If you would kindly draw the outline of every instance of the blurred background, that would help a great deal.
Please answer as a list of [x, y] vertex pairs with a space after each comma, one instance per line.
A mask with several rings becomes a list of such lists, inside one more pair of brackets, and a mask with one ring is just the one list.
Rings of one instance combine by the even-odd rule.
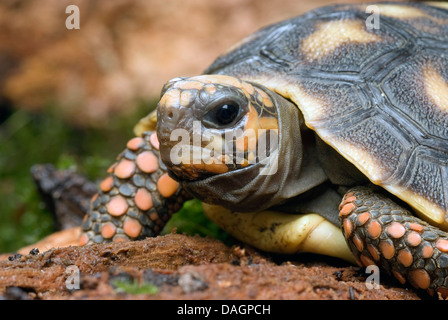
[[[40, 163], [51, 163], [61, 169], [71, 168], [94, 181], [105, 177], [106, 171], [133, 135], [132, 130], [135, 122], [155, 108], [161, 88], [166, 81], [174, 77], [200, 74], [217, 56], [238, 41], [262, 27], [327, 4], [357, 2], [362, 1], [288, 0], [113, 0], [1, 0], [0, 6], [0, 252], [9, 252], [36, 241], [53, 231], [52, 219], [39, 197], [30, 174], [30, 166]], [[204, 226], [197, 203], [193, 203], [169, 226], [192, 233], [209, 234], [214, 227]], [[69, 15], [65, 12], [68, 5], [77, 5], [80, 11], [80, 29], [67, 30], [65, 22]]]

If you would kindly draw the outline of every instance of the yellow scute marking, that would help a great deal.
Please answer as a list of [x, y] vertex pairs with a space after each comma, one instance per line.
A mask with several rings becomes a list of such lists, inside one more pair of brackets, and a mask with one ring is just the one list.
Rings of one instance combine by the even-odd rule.
[[177, 89], [172, 89], [170, 90], [169, 90], [164, 94], [159, 103], [161, 105], [163, 105], [176, 106], [180, 104], [180, 97], [181, 91]]
[[436, 69], [431, 66], [426, 66], [423, 70], [422, 75], [423, 73], [425, 91], [435, 105], [441, 110], [446, 113], [448, 113], [448, 83], [440, 74]]
[[394, 18], [403, 19], [411, 18], [428, 17], [427, 14], [419, 9], [407, 6], [396, 5], [382, 4], [377, 4], [379, 5], [375, 5], [380, 9], [380, 15], [382, 15]]
[[379, 160], [374, 157], [371, 153], [356, 146], [348, 142], [339, 140], [331, 134], [326, 133], [324, 129], [319, 130], [319, 136], [326, 142], [334, 148], [350, 162], [354, 164], [360, 171], [368, 177], [371, 182], [377, 185], [382, 185], [385, 180], [389, 177], [390, 173], [384, 168]]
[[417, 215], [424, 220], [444, 230], [448, 230], [448, 222], [445, 218], [446, 212], [441, 208], [432, 202], [427, 199], [423, 197], [419, 194], [405, 188], [394, 185], [385, 185], [384, 188], [404, 201], [410, 205], [414, 210]]
[[320, 120], [327, 118], [326, 111], [328, 107], [328, 101], [324, 100], [323, 98], [309, 95], [299, 84], [295, 83], [294, 79], [290, 80], [272, 77], [261, 77], [257, 79], [253, 79], [254, 82], [257, 82], [262, 84], [271, 90], [279, 94], [285, 98], [293, 101], [299, 108], [302, 113], [307, 126], [313, 130]]
[[242, 88], [242, 84], [240, 80], [236, 78], [230, 76], [224, 75], [199, 75], [201, 76], [196, 76], [189, 79], [194, 80], [196, 80], [205, 83], [218, 83], [230, 85], [238, 88]]
[[190, 80], [192, 79], [187, 79], [185, 80], [179, 81], [174, 84], [173, 88], [178, 88], [182, 90], [200, 90], [203, 88], [204, 84], [204, 83], [198, 81]]
[[189, 90], [184, 90], [181, 92], [180, 101], [181, 105], [185, 107], [189, 105], [192, 102], [193, 98], [193, 93]]
[[381, 37], [375, 34], [369, 32], [365, 29], [365, 25], [363, 21], [353, 20], [337, 20], [335, 21], [331, 21], [319, 24], [316, 31], [307, 37], [302, 41], [301, 48], [306, 57], [312, 60], [315, 60], [327, 55], [343, 44], [348, 43], [369, 43], [379, 41], [383, 41]]
[[441, 8], [448, 9], [448, 2], [437, 2], [429, 1], [431, 2], [426, 2], [426, 4], [430, 4], [429, 5]]

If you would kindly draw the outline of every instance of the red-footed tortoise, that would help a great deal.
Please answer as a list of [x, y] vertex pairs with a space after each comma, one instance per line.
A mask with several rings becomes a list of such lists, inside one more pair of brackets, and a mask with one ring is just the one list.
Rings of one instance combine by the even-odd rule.
[[157, 110], [139, 122], [135, 129], [136, 134], [100, 186], [100, 192], [92, 200], [92, 209], [83, 224], [82, 244], [137, 239], [157, 235], [171, 215], [180, 209], [184, 201], [193, 197], [202, 200], [207, 216], [235, 237], [263, 250], [283, 253], [314, 252], [343, 258], [363, 266], [377, 265], [403, 282], [433, 294], [448, 295], [448, 236], [448, 195], [448, 3], [381, 3], [367, 9], [367, 5], [340, 5], [321, 8], [298, 17], [269, 26], [253, 34], [221, 56], [201, 76], [173, 79], [164, 86]]

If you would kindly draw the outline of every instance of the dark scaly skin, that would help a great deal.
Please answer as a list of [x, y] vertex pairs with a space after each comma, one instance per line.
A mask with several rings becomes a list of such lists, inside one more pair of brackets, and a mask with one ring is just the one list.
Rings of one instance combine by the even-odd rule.
[[[139, 147], [130, 149], [129, 145], [117, 158], [117, 162], [108, 171], [113, 180], [113, 186], [108, 190], [100, 185], [100, 192], [92, 198], [91, 207], [82, 224], [83, 233], [80, 239], [80, 245], [126, 240], [136, 240], [158, 235], [173, 213], [179, 211], [185, 201], [191, 198], [182, 188], [178, 187], [172, 195], [167, 197], [162, 196], [157, 187], [159, 178], [166, 173], [166, 168], [160, 160], [157, 145], [151, 144], [151, 136], [153, 132], [144, 132]], [[148, 173], [143, 172], [136, 164], [136, 159], [142, 152], [151, 152], [158, 158], [158, 167], [154, 172]], [[126, 200], [128, 207], [125, 213], [115, 217], [108, 210], [108, 205], [115, 196], [119, 196]], [[152, 199], [153, 206], [146, 210], [139, 209], [134, 199], [139, 188], [148, 191]], [[115, 170], [121, 160], [131, 160], [135, 166], [135, 170], [131, 176], [125, 179], [117, 177]], [[108, 224], [109, 229], [107, 233], [103, 228]], [[132, 228], [125, 224], [130, 221]], [[115, 229], [115, 233], [111, 232]]]
[[439, 293], [445, 299], [448, 295], [448, 234], [414, 216], [407, 210], [401, 207], [385, 196], [375, 193], [370, 188], [358, 187], [348, 191], [341, 202], [340, 209], [340, 217], [342, 228], [348, 244], [358, 264], [363, 267], [370, 265], [376, 265], [394, 276], [403, 284], [409, 283], [416, 288], [427, 290], [429, 294]]

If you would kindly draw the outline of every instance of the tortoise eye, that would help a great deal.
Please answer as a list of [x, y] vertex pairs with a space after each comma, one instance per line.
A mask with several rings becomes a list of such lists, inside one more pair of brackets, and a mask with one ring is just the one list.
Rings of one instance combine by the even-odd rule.
[[231, 123], [235, 120], [239, 113], [239, 106], [234, 104], [225, 104], [215, 109], [216, 110], [215, 115], [216, 123], [222, 126], [227, 125]]
[[222, 103], [217, 106], [211, 110], [204, 116], [202, 121], [207, 127], [218, 128], [224, 127], [234, 123], [241, 113], [240, 110], [241, 109], [239, 104], [234, 102], [225, 102], [227, 103]]

